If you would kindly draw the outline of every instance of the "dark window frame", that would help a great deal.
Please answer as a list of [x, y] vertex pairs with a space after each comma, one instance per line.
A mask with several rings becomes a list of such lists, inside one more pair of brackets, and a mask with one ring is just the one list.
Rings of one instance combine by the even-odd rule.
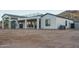
[[45, 22], [45, 26], [50, 26], [50, 19], [46, 19]]
[[69, 25], [67, 23], [67, 19], [65, 22], [65, 26]]

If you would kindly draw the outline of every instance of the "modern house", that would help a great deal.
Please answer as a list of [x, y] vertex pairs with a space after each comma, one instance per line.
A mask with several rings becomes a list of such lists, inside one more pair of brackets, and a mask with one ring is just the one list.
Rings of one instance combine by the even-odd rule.
[[4, 14], [2, 17], [2, 27], [3, 29], [7, 28], [12, 29], [21, 29], [19, 28], [24, 29], [22, 28], [26, 29], [30, 28], [31, 29], [58, 29], [62, 26], [66, 27], [67, 28], [71, 28], [74, 26], [71, 24], [75, 23], [73, 21], [66, 18], [55, 15], [54, 14], [46, 13], [46, 14], [34, 16], [29, 17], [14, 15], [8, 14]]

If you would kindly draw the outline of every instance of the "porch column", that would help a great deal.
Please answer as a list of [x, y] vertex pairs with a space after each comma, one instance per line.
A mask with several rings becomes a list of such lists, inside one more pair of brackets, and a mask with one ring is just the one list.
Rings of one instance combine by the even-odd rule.
[[27, 27], [27, 19], [25, 19], [25, 30]]
[[16, 29], [19, 29], [18, 19], [17, 21], [16, 19]]
[[39, 29], [39, 18], [37, 18], [37, 29]]
[[11, 17], [9, 17], [9, 23], [8, 26], [10, 30], [11, 28]]
[[2, 29], [4, 29], [4, 17], [2, 20]]

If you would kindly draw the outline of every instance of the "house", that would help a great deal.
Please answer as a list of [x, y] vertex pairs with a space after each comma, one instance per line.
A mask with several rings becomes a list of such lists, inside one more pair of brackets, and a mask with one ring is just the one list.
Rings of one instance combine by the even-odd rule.
[[66, 18], [55, 15], [54, 14], [46, 13], [46, 14], [34, 16], [29, 17], [14, 15], [8, 14], [4, 14], [2, 17], [2, 28], [5, 29], [3, 28], [16, 29], [24, 29], [22, 28], [26, 29], [30, 28], [31, 29], [58, 29], [62, 26], [66, 27], [67, 28], [72, 28], [72, 24], [75, 23], [73, 21]]

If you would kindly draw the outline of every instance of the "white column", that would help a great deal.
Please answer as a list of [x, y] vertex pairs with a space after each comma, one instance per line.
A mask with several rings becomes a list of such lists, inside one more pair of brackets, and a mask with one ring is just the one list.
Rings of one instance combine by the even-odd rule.
[[4, 29], [4, 17], [2, 20], [2, 29]]
[[27, 27], [27, 20], [25, 18], [25, 30]]
[[33, 23], [33, 27], [35, 30], [35, 25], [33, 21], [32, 25]]
[[11, 29], [11, 18], [9, 16], [9, 25], [8, 23], [9, 27], [8, 25], [9, 29]]
[[9, 19], [9, 29], [11, 29], [11, 21]]
[[39, 29], [39, 18], [37, 18], [37, 29]]
[[17, 21], [16, 19], [16, 29], [19, 29], [18, 19]]

